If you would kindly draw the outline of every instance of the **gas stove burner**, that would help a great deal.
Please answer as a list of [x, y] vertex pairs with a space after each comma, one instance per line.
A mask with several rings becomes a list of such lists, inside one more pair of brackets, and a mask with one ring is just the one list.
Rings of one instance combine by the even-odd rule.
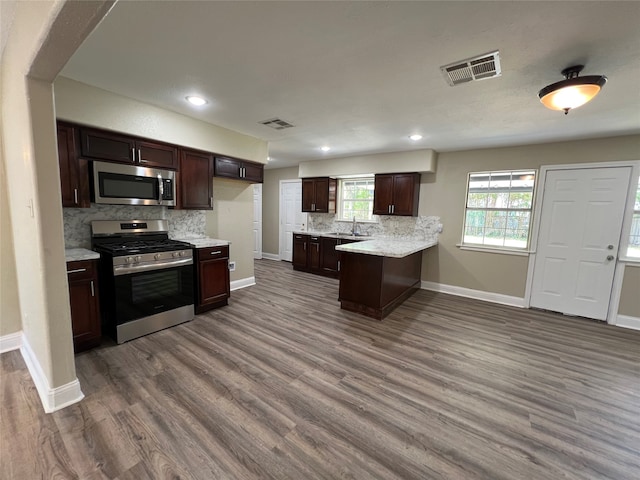
[[157, 253], [183, 250], [193, 248], [189, 243], [168, 239], [168, 220], [128, 220], [126, 221], [92, 221], [92, 245], [95, 250], [106, 253], [114, 257], [135, 254]]
[[177, 250], [191, 248], [191, 245], [184, 242], [169, 239], [153, 240], [145, 240], [127, 241], [123, 243], [121, 239], [116, 242], [94, 240], [94, 247], [100, 250], [108, 252], [114, 255], [124, 255], [134, 253], [144, 253]]

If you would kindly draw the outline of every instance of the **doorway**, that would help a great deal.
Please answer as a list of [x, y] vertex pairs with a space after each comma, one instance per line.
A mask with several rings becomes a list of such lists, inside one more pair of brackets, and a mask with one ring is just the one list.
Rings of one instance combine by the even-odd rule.
[[305, 231], [307, 226], [307, 214], [302, 212], [302, 183], [300, 179], [294, 180], [280, 180], [280, 192], [279, 233], [279, 260], [292, 261], [293, 245], [293, 231]]
[[547, 169], [541, 176], [543, 196], [540, 200], [539, 219], [537, 231], [534, 227], [535, 252], [530, 259], [530, 306], [599, 320], [608, 320], [623, 226], [632, 170], [630, 165], [594, 167], [586, 166]]

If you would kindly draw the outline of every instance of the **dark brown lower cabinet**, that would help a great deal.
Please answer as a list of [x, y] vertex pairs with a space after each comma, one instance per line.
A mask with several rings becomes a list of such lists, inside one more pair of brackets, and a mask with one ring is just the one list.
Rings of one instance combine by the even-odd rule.
[[101, 341], [101, 327], [98, 291], [97, 260], [67, 261], [67, 272], [69, 289], [73, 336], [74, 349], [76, 353], [98, 346]]
[[334, 248], [338, 245], [356, 242], [361, 240], [330, 237], [316, 236], [301, 234], [293, 234], [293, 256], [292, 263], [294, 270], [298, 270], [322, 275], [331, 277], [338, 278], [340, 269], [340, 253]]
[[308, 268], [308, 256], [307, 252], [309, 247], [309, 240], [310, 236], [302, 234], [293, 234], [293, 242], [292, 263], [294, 270], [299, 270], [306, 271]]
[[321, 262], [320, 237], [316, 236], [309, 236], [308, 259], [308, 267], [311, 271], [318, 272], [321, 270]]
[[357, 253], [341, 252], [341, 263], [339, 293], [341, 308], [381, 320], [420, 288], [421, 277], [422, 251], [401, 258], [387, 257]]
[[202, 248], [196, 250], [197, 264], [196, 263], [197, 286], [197, 296], [195, 308], [195, 313], [199, 314], [217, 307], [227, 305], [230, 294], [230, 277], [228, 265], [229, 255], [229, 247], [225, 245], [216, 247]]
[[321, 265], [322, 273], [331, 276], [337, 276], [339, 269], [339, 253], [334, 249], [339, 243], [338, 238], [325, 237], [321, 237]]

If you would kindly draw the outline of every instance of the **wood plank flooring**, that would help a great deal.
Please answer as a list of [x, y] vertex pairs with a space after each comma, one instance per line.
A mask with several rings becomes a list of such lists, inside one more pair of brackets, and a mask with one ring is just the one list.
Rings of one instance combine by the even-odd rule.
[[576, 318], [497, 305], [424, 291], [418, 292], [381, 322], [338, 309], [338, 280], [293, 271], [287, 262], [256, 261], [256, 286], [233, 292], [230, 305], [198, 317], [194, 321], [120, 345], [109, 344], [75, 357], [85, 401], [50, 415], [44, 414], [34, 387], [18, 351], [1, 355], [0, 420], [0, 479], [401, 479], [487, 479], [496, 480], [605, 479], [640, 479], [640, 333]]

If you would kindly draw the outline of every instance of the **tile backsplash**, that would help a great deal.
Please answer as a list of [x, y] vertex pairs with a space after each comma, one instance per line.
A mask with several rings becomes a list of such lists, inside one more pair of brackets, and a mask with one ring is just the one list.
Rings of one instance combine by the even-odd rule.
[[[374, 215], [374, 219], [379, 223], [358, 223], [358, 231], [363, 234], [369, 234], [375, 236], [400, 237], [410, 237], [419, 238], [430, 241], [437, 241], [440, 224], [440, 217], [434, 216], [419, 216], [415, 217], [393, 216], [378, 216]], [[337, 232], [344, 233], [351, 232], [353, 223], [345, 221], [336, 221], [336, 216], [333, 214], [311, 213], [308, 216], [308, 230], [320, 232]]]
[[105, 205], [98, 204], [91, 204], [91, 208], [87, 209], [71, 208], [63, 208], [64, 231], [66, 248], [90, 248], [91, 240], [91, 221], [98, 220], [138, 220], [165, 219], [169, 221], [169, 235], [175, 238], [201, 236], [205, 236], [205, 212], [201, 210], [173, 210], [166, 207], [158, 206]]

